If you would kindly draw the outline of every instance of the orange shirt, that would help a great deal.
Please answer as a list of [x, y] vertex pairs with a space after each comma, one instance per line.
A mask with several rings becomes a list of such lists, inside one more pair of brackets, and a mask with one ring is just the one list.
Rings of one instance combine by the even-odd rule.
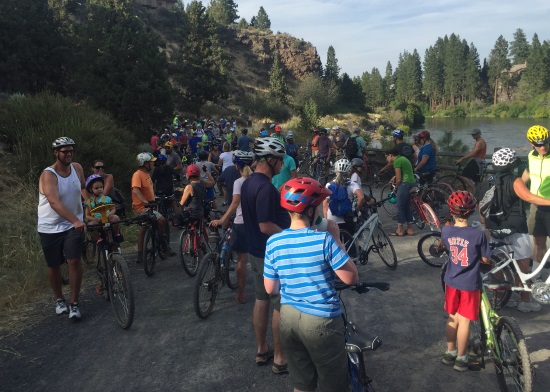
[[[139, 188], [144, 197], [149, 201], [154, 201], [155, 199], [153, 184], [150, 176], [148, 172], [144, 169], [140, 168], [133, 174], [131, 184], [131, 188]], [[145, 209], [145, 204], [140, 200], [132, 194], [132, 206], [135, 213], [142, 213]]]
[[471, 158], [476, 158], [485, 159], [486, 155], [486, 150], [487, 146], [484, 140], [480, 138], [480, 139], [476, 141], [476, 145], [478, 143], [482, 143], [483, 145], [483, 146], [478, 153], [477, 153]]
[[318, 146], [317, 145], [319, 137], [318, 135], [315, 135], [312, 140], [311, 145], [312, 143], [311, 149], [314, 150], [318, 150]]

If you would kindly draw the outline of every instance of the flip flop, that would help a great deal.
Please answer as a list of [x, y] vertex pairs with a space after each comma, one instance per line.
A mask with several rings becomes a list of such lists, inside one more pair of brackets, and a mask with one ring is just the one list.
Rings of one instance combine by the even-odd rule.
[[393, 236], [402, 237], [406, 236], [407, 234], [406, 232], [402, 234], [400, 234], [396, 232], [391, 232], [390, 231], [389, 236]]
[[264, 366], [268, 364], [270, 360], [274, 358], [274, 353], [273, 349], [268, 346], [268, 350], [264, 353], [257, 353], [256, 358], [256, 362], [257, 366]]
[[272, 369], [272, 373], [278, 375], [284, 374], [288, 374], [289, 372], [288, 367], [288, 363], [283, 364], [281, 365], [274, 363], [273, 362]]

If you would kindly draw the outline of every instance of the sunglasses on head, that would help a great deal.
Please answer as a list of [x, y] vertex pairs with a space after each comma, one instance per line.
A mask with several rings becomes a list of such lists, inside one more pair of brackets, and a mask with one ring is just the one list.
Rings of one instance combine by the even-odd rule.
[[542, 147], [548, 144], [549, 142], [549, 140], [545, 140], [543, 141], [539, 141], [541, 142], [535, 143], [533, 141], [533, 145], [536, 147]]
[[94, 168], [98, 170], [103, 169], [105, 169], [105, 166], [101, 165], [103, 166], [94, 166]]

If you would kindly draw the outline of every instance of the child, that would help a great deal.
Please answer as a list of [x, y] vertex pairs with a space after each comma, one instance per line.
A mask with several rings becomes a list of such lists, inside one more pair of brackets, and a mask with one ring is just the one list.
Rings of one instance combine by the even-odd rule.
[[363, 171], [364, 163], [363, 159], [357, 158], [353, 158], [351, 161], [351, 176], [350, 178], [352, 182], [355, 182], [360, 188], [362, 185], [361, 176]]
[[345, 347], [345, 331], [340, 304], [333, 282], [337, 276], [346, 284], [356, 284], [358, 277], [357, 269], [344, 250], [339, 238], [339, 230], [335, 222], [328, 222], [328, 232], [311, 229], [312, 223], [321, 212], [321, 204], [331, 192], [316, 181], [309, 178], [296, 178], [288, 181], [281, 187], [281, 206], [289, 212], [291, 219], [291, 227], [273, 235], [267, 241], [264, 268], [264, 285], [267, 293], [272, 295], [280, 292], [281, 300], [279, 337], [287, 356], [289, 373], [294, 385], [294, 390], [311, 391], [316, 390], [318, 382], [323, 391], [348, 391], [347, 358]]
[[204, 165], [203, 167], [203, 171], [208, 178], [205, 182], [201, 180], [201, 169], [196, 164], [190, 164], [186, 170], [186, 176], [189, 183], [185, 188], [179, 205], [184, 208], [184, 210], [192, 219], [197, 220], [201, 218], [204, 214], [204, 203], [206, 199], [206, 187], [213, 187], [215, 183], [214, 179]]
[[481, 297], [481, 287], [482, 283], [479, 268], [481, 260], [487, 263], [491, 253], [485, 233], [475, 228], [468, 226], [468, 217], [475, 211], [477, 202], [471, 193], [464, 191], [454, 191], [448, 199], [449, 209], [454, 221], [454, 226], [443, 226], [441, 237], [443, 242], [449, 251], [449, 259], [444, 279], [446, 284], [445, 297], [445, 309], [449, 315], [446, 327], [447, 350], [443, 356], [442, 363], [449, 365], [454, 365], [455, 370], [463, 372], [468, 370], [467, 346], [469, 337], [470, 321], [478, 320]]
[[[109, 204], [113, 203], [111, 197], [103, 195], [104, 185], [104, 178], [99, 174], [93, 174], [86, 179], [86, 189], [89, 195], [89, 199], [85, 202], [85, 218], [90, 225], [101, 224], [101, 213], [95, 213], [92, 217], [91, 210], [105, 204]], [[114, 241], [120, 243], [124, 241], [123, 235], [120, 233], [118, 225], [113, 225], [114, 233]], [[114, 223], [119, 222], [119, 218], [115, 213], [114, 209], [106, 212], [109, 222]], [[99, 242], [99, 232], [95, 230], [90, 233], [93, 239]]]

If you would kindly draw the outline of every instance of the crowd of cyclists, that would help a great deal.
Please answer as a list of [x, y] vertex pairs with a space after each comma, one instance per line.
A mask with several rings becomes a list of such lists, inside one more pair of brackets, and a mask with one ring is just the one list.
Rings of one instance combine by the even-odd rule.
[[[232, 247], [237, 254], [238, 290], [234, 300], [241, 305], [247, 301], [245, 286], [248, 264], [254, 276], [253, 328], [257, 347], [255, 361], [258, 366], [272, 364], [273, 374], [289, 373], [296, 390], [314, 390], [318, 384], [325, 390], [342, 390], [347, 383], [343, 328], [340, 305], [333, 283], [337, 277], [347, 284], [357, 283], [356, 255], [346, 253], [339, 236], [340, 228], [354, 233], [353, 216], [366, 205], [376, 203], [372, 195], [364, 193], [361, 179], [365, 165], [366, 144], [358, 127], [349, 134], [338, 127], [313, 129], [310, 147], [312, 156], [325, 164], [327, 184], [298, 175], [300, 153], [293, 130], [284, 131], [279, 124], [271, 124], [255, 134], [245, 128], [238, 131], [236, 122], [231, 119], [192, 121], [176, 116], [171, 126], [153, 133], [150, 142], [152, 151], [137, 154], [137, 170], [132, 176], [132, 209], [135, 214], [147, 214], [157, 194], [173, 195], [172, 208], [179, 222], [202, 219], [206, 213], [205, 207], [215, 205], [216, 195], [223, 196], [226, 213], [210, 222], [211, 227], [226, 227], [233, 218]], [[56, 159], [41, 175], [38, 214], [38, 229], [47, 264], [50, 281], [56, 300], [56, 314], [69, 313], [70, 319], [79, 319], [78, 296], [82, 274], [79, 245], [86, 227], [85, 220], [92, 222], [98, 218], [90, 213], [95, 206], [110, 203], [116, 198], [113, 176], [106, 174], [104, 161], [95, 161], [92, 166], [94, 173], [85, 179], [82, 167], [72, 160], [77, 145], [71, 138], [60, 137], [51, 145]], [[529, 154], [529, 166], [524, 173], [510, 175], [506, 186], [507, 220], [482, 219], [482, 224], [490, 230], [510, 223], [512, 230], [505, 236], [527, 261], [520, 265], [529, 270], [530, 251], [528, 233], [535, 237], [534, 260], [540, 262], [546, 251], [546, 239], [550, 232], [549, 182], [550, 166], [548, 158], [550, 136], [544, 127], [534, 126], [527, 131], [527, 138], [533, 149]], [[414, 235], [409, 199], [418, 174], [422, 181], [431, 181], [435, 175], [437, 147], [426, 130], [414, 135], [412, 145], [404, 141], [405, 133], [397, 128], [392, 134], [395, 145], [385, 153], [387, 165], [380, 171], [393, 171], [397, 206], [397, 227], [390, 236]], [[449, 208], [463, 222], [471, 214], [472, 202], [483, 197], [462, 190], [449, 198]], [[493, 155], [493, 166], [497, 172], [510, 174], [517, 166], [516, 154], [507, 148]], [[472, 136], [476, 142], [474, 149], [459, 160], [470, 160], [472, 173], [486, 155], [486, 145], [479, 130], [473, 130]], [[62, 292], [59, 266], [66, 258], [69, 266], [71, 296], [68, 306]], [[464, 361], [463, 351], [457, 355], [454, 340], [444, 358], [447, 362]], [[519, 311], [539, 311], [541, 306], [522, 295]], [[273, 346], [267, 343], [267, 331], [271, 304], [273, 308], [272, 318]], [[529, 216], [530, 227], [523, 207], [518, 207], [520, 198], [534, 204]], [[139, 234], [137, 263], [142, 262], [144, 229]], [[166, 217], [155, 211], [161, 238]], [[329, 178], [329, 160], [334, 158], [334, 178]], [[110, 222], [119, 222], [116, 210], [109, 213]], [[121, 242], [125, 239], [117, 227], [115, 241]], [[167, 255], [175, 255], [165, 237]], [[460, 307], [449, 307], [450, 312], [460, 312]], [[527, 191], [525, 185], [530, 179], [531, 189]]]

